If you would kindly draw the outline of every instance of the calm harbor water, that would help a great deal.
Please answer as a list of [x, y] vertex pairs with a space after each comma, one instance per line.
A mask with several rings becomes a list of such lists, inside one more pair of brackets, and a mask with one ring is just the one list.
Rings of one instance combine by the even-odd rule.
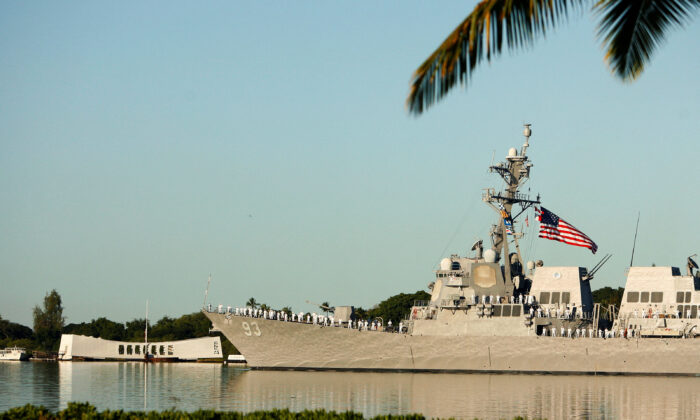
[[155, 410], [171, 408], [190, 410], [201, 408], [224, 410], [251, 411], [261, 409], [288, 408], [294, 411], [319, 408], [338, 411], [353, 410], [369, 416], [380, 414], [421, 413], [428, 417], [487, 418], [511, 418], [517, 415], [525, 415], [531, 418], [592, 418], [683, 419], [700, 417], [700, 378], [678, 377], [571, 376], [525, 375], [437, 374], [257, 371], [212, 364], [154, 364], [107, 362], [65, 362], [61, 363], [3, 362], [0, 366], [0, 411], [28, 403], [39, 404], [53, 410], [64, 408], [71, 401], [89, 401], [100, 409]]

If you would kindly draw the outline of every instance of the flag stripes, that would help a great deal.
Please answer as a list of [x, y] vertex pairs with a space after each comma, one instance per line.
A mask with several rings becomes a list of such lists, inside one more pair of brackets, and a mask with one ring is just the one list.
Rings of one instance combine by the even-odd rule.
[[595, 254], [598, 248], [594, 241], [582, 232], [553, 213], [543, 207], [541, 208], [535, 208], [537, 219], [540, 222], [539, 237], [562, 242], [571, 245], [588, 248]]

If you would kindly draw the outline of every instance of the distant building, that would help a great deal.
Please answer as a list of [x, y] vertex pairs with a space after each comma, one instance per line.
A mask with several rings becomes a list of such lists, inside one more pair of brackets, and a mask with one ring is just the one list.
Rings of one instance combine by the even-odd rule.
[[148, 355], [149, 360], [159, 362], [195, 361], [223, 361], [223, 356], [220, 337], [206, 337], [176, 341], [143, 343], [114, 341], [86, 336], [70, 334], [63, 334], [60, 342], [58, 359], [67, 361], [74, 360], [102, 360], [125, 361], [144, 361]]

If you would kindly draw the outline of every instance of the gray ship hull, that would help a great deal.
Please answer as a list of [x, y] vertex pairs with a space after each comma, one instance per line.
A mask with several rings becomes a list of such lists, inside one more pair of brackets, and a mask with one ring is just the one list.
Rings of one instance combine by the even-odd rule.
[[528, 336], [513, 337], [497, 336], [444, 336], [399, 334], [341, 328], [211, 313], [205, 312], [215, 328], [221, 331], [245, 357], [251, 368], [261, 369], [387, 371], [529, 373], [572, 374], [629, 374], [700, 375], [700, 339], [663, 339], [657, 338], [635, 339], [572, 338]]

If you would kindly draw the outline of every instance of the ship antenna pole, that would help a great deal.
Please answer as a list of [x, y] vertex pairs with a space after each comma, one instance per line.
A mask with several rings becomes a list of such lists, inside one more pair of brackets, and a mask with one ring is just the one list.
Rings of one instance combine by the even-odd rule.
[[640, 212], [638, 212], [638, 217], [636, 225], [635, 233], [634, 238], [632, 251], [630, 263], [630, 267], [632, 267], [633, 263], [634, 254], [636, 245], [636, 242], [638, 230], [640, 216]]
[[207, 287], [205, 290], [205, 294], [204, 299], [203, 309], [206, 308], [206, 303], [209, 289], [211, 281], [211, 273], [210, 273], [208, 278]]

